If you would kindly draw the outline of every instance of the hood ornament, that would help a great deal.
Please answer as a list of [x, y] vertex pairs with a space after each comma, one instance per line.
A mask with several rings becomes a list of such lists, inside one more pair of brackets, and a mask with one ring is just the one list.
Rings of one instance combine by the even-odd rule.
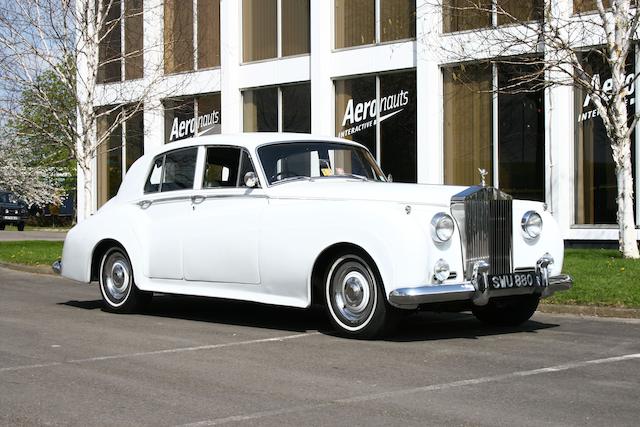
[[481, 177], [481, 186], [484, 187], [486, 186], [485, 178], [488, 174], [487, 170], [486, 170], [482, 168], [478, 168], [478, 171]]

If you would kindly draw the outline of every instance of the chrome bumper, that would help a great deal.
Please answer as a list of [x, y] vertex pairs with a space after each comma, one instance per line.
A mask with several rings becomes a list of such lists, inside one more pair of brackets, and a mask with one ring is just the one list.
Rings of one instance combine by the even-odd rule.
[[471, 300], [476, 305], [484, 305], [488, 302], [489, 298], [516, 295], [523, 295], [537, 293], [543, 298], [549, 297], [555, 292], [571, 289], [573, 282], [572, 276], [567, 275], [548, 277], [546, 286], [538, 286], [493, 290], [485, 289], [481, 290], [477, 280], [456, 284], [449, 284], [427, 285], [414, 288], [402, 288], [392, 291], [389, 295], [389, 302], [394, 306], [402, 308], [414, 308], [421, 304]]
[[53, 272], [59, 275], [61, 275], [62, 271], [62, 262], [59, 258], [59, 260], [57, 260], [52, 264], [52, 268]]

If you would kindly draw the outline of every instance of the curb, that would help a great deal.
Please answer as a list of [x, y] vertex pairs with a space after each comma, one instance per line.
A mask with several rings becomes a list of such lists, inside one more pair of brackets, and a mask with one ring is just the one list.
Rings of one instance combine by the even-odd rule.
[[551, 314], [567, 314], [583, 316], [619, 318], [631, 318], [640, 319], [640, 309], [630, 308], [611, 307], [601, 306], [572, 305], [556, 304], [541, 304], [537, 307], [539, 312]]
[[41, 265], [29, 266], [31, 265], [16, 264], [0, 262], [0, 268], [4, 268], [16, 271], [31, 273], [40, 274], [51, 275], [55, 275], [55, 274], [50, 266]]

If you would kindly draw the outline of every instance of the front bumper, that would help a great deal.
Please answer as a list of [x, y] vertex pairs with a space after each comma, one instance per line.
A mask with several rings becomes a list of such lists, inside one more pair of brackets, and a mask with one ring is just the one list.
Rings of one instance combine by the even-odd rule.
[[471, 282], [466, 282], [458, 284], [429, 285], [413, 288], [403, 288], [392, 291], [389, 296], [389, 302], [396, 307], [405, 308], [411, 308], [422, 304], [469, 300], [473, 301], [477, 305], [485, 305], [488, 298], [506, 296], [539, 293], [543, 299], [556, 292], [571, 289], [573, 282], [572, 276], [567, 275], [554, 276], [549, 278], [547, 286], [535, 286], [523, 288], [515, 288], [495, 290], [479, 290], [475, 284]]

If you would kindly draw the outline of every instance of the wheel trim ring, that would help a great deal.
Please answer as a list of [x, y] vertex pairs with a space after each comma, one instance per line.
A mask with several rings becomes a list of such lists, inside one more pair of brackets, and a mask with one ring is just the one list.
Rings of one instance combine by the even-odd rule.
[[[333, 319], [344, 329], [351, 332], [356, 332], [364, 328], [369, 324], [375, 313], [375, 308], [377, 304], [378, 292], [376, 279], [368, 264], [361, 258], [352, 255], [345, 257], [341, 257], [334, 262], [327, 276], [327, 280], [325, 284], [325, 297], [328, 308]], [[337, 267], [345, 261], [351, 259], [359, 262], [371, 278], [371, 287], [373, 291], [371, 293], [372, 298], [370, 298], [371, 305], [371, 309], [367, 317], [360, 325], [354, 326], [346, 324], [335, 311], [333, 301], [331, 297], [331, 281], [333, 274]]]
[[103, 257], [100, 267], [100, 272], [99, 276], [100, 282], [100, 289], [104, 300], [111, 306], [115, 308], [119, 307], [126, 303], [133, 287], [133, 275], [129, 274], [128, 284], [126, 287], [126, 291], [121, 299], [114, 300], [114, 298], [106, 289], [109, 285], [105, 282], [104, 271], [105, 263], [114, 252], [120, 252], [120, 257], [119, 261], [123, 263], [123, 265], [128, 265], [129, 267], [127, 270], [130, 270], [130, 261], [122, 251], [118, 249], [110, 249]]

